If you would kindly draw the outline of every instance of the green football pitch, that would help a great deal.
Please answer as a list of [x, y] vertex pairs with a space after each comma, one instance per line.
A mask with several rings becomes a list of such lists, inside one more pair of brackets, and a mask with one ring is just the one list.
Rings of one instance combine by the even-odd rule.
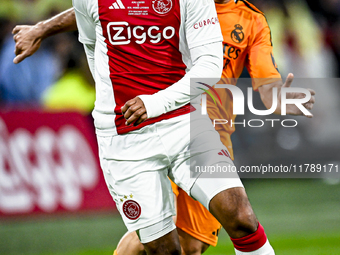
[[[319, 255], [323, 254], [332, 255], [340, 254], [340, 184], [330, 185], [322, 180], [298, 179], [273, 179], [259, 180], [249, 179], [244, 181], [248, 195], [255, 211], [261, 223], [264, 227], [272, 245], [275, 249], [277, 255]], [[90, 214], [77, 214], [53, 216], [54, 217], [6, 218], [0, 219], [0, 255], [24, 254], [28, 255], [32, 254], [71, 255], [111, 255], [117, 243], [126, 230], [118, 214], [114, 213], [94, 213]], [[221, 233], [217, 247], [210, 247], [205, 254], [210, 255], [234, 254], [232, 245], [225, 233]]]

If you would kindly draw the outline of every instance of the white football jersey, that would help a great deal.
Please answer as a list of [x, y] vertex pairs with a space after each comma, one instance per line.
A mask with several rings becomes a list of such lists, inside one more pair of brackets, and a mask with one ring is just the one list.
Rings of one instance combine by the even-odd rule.
[[122, 134], [162, 120], [188, 113], [192, 110], [189, 102], [185, 105], [154, 118], [150, 118], [136, 127], [132, 125], [126, 126], [121, 110], [125, 102], [139, 95], [151, 95], [172, 85], [177, 82], [189, 71], [193, 64], [190, 55], [190, 50], [199, 46], [222, 41], [222, 36], [213, 0], [73, 0], [79, 33], [79, 40], [84, 44], [95, 45], [94, 60], [94, 76], [96, 84], [96, 100], [93, 114], [98, 135], [106, 135]]

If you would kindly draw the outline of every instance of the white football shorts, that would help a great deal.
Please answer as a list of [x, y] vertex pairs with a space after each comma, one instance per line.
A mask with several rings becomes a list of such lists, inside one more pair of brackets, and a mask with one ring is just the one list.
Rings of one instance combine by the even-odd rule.
[[[99, 154], [101, 165], [109, 191], [113, 198], [128, 230], [133, 231], [153, 225], [175, 214], [174, 203], [174, 197], [168, 176], [181, 188], [189, 194], [192, 187], [200, 173], [190, 173], [191, 169], [196, 169], [190, 165], [209, 165], [220, 164], [233, 165], [232, 160], [220, 151], [228, 149], [220, 141], [219, 134], [214, 129], [208, 116], [201, 116], [198, 110], [193, 113], [183, 115], [156, 123], [126, 134], [114, 136], [97, 136], [99, 147]], [[204, 198], [194, 197], [207, 207], [211, 198], [224, 189], [243, 186], [237, 174], [226, 182], [217, 178], [214, 182], [207, 182], [207, 193]]]

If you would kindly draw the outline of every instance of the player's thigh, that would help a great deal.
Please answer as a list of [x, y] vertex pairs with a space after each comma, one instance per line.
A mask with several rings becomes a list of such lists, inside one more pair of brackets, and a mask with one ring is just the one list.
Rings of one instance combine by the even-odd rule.
[[[141, 229], [163, 221], [175, 214], [173, 195], [170, 182], [167, 176], [168, 170], [163, 161], [167, 159], [163, 157], [160, 150], [157, 155], [154, 153], [146, 159], [143, 158], [143, 141], [139, 143], [135, 141], [136, 146], [129, 148], [125, 153], [121, 151], [132, 142], [126, 137], [98, 137], [99, 150], [101, 165], [106, 183], [125, 224], [129, 231], [133, 231]], [[159, 146], [157, 141], [153, 142], [155, 147]], [[131, 139], [137, 139], [137, 138], [131, 135]], [[149, 136], [146, 140], [150, 141]]]
[[[170, 183], [167, 177], [167, 171], [159, 171], [143, 172], [123, 182], [117, 182], [111, 185], [109, 189], [113, 195], [117, 208], [121, 215], [125, 224], [129, 231], [138, 230], [157, 223], [160, 222], [169, 217], [172, 219], [172, 216], [175, 215], [174, 202], [174, 196], [172, 192]], [[106, 177], [106, 180], [111, 179]]]
[[[206, 152], [213, 151], [217, 152], [215, 156], [221, 156], [217, 154], [223, 149], [228, 153], [226, 148], [220, 141], [219, 135], [212, 125], [210, 119], [206, 116], [193, 115], [189, 115], [181, 118], [177, 117], [178, 122], [174, 122], [174, 120], [168, 120], [158, 124], [158, 129], [166, 152], [171, 162], [169, 173], [169, 178], [181, 188], [189, 193], [192, 186], [196, 179], [201, 173], [197, 171], [196, 166], [209, 165], [216, 162], [204, 156]], [[223, 157], [219, 157], [219, 160], [226, 161], [224, 154]]]
[[214, 246], [216, 246], [221, 225], [211, 213], [203, 206], [197, 201], [187, 195], [187, 193], [180, 189], [177, 198], [177, 219], [176, 226], [180, 229], [188, 234], [189, 236], [183, 235], [183, 239], [190, 239], [190, 236], [193, 237], [192, 240], [188, 240], [189, 243], [194, 242], [195, 238], [201, 242], [202, 248], [207, 244]]
[[[191, 196], [191, 189], [198, 178], [203, 179], [207, 179], [207, 183], [206, 194], [199, 194], [194, 198], [203, 204], [208, 210], [210, 199], [219, 192], [225, 189], [235, 187], [243, 187], [243, 186], [238, 176], [236, 167], [234, 165], [227, 148], [222, 143], [219, 135], [212, 125], [210, 119], [196, 113], [196, 115], [191, 116], [190, 120], [186, 120], [182, 126], [177, 127], [177, 135], [181, 137], [180, 142], [187, 145], [182, 147], [180, 152], [171, 155], [171, 168], [169, 172], [169, 177], [181, 188]], [[172, 145], [171, 139], [166, 135], [164, 135], [165, 143], [165, 147]], [[170, 147], [165, 149], [169, 151]], [[184, 133], [189, 130], [189, 132]]]

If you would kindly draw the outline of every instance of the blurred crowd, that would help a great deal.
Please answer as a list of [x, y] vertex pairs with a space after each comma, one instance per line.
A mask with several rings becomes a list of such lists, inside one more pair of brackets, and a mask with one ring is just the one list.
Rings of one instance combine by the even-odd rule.
[[[93, 100], [93, 85], [87, 69], [82, 48], [78, 41], [76, 33], [69, 33], [50, 38], [43, 43], [42, 47], [36, 54], [17, 65], [12, 63], [14, 56], [14, 44], [11, 33], [14, 26], [20, 24], [33, 24], [71, 7], [71, 0], [0, 0], [0, 101], [7, 104], [41, 104], [49, 107], [84, 108], [90, 111], [91, 107], [83, 105], [76, 105], [76, 102], [89, 100], [86, 95]], [[283, 76], [292, 71], [296, 77], [323, 78], [340, 77], [340, 0], [273, 0], [269, 1], [261, 0], [249, 0], [265, 13], [272, 32], [275, 59]], [[70, 88], [67, 83], [78, 83]]]
[[340, 1], [340, 0], [272, 0], [268, 1], [262, 0], [252, 0], [251, 2], [260, 8], [266, 15], [272, 34], [275, 58], [283, 75], [289, 72], [293, 72], [296, 77], [313, 78], [319, 78], [340, 77]]
[[[0, 0], [0, 101], [1, 107], [22, 107], [33, 106], [44, 107], [50, 110], [77, 110], [88, 113], [93, 109], [95, 97], [94, 84], [87, 65], [83, 49], [77, 38], [77, 33], [66, 33], [46, 39], [37, 53], [18, 64], [13, 64], [15, 46], [11, 32], [15, 25], [24, 24], [34, 24], [39, 21], [46, 19], [72, 6], [72, 0]], [[272, 39], [274, 47], [274, 55], [283, 79], [291, 72], [298, 78], [324, 78], [316, 82], [305, 82], [299, 83], [298, 79], [293, 82], [293, 86], [309, 86], [317, 92], [317, 103], [313, 110], [314, 116], [320, 118], [312, 123], [306, 121], [307, 131], [303, 131], [305, 136], [309, 136], [309, 132], [314, 133], [309, 139], [319, 139], [319, 143], [339, 141], [333, 137], [339, 137], [340, 113], [340, 104], [338, 99], [340, 95], [339, 79], [340, 75], [340, 0], [248, 0], [265, 13], [272, 33]], [[249, 145], [250, 137], [245, 144]]]
[[93, 80], [89, 71], [82, 45], [78, 42], [77, 33], [65, 33], [46, 39], [42, 44], [40, 49], [32, 56], [17, 64], [13, 63], [15, 44], [13, 40], [12, 29], [17, 25], [33, 25], [39, 21], [44, 20], [65, 10], [72, 7], [72, 0], [0, 0], [0, 101], [2, 107], [11, 108], [44, 107], [50, 110], [74, 110], [89, 113], [94, 106], [95, 94]]
[[[11, 33], [14, 26], [20, 24], [34, 24], [39, 21], [48, 18], [72, 6], [71, 0], [0, 0], [0, 100], [2, 104], [11, 105], [25, 104], [40, 105], [55, 108], [75, 108], [90, 111], [93, 106], [94, 94], [92, 80], [87, 69], [82, 48], [78, 41], [76, 33], [69, 33], [53, 37], [46, 40], [39, 51], [33, 56], [16, 65], [12, 63], [14, 56], [14, 44]], [[294, 73], [295, 77], [323, 78], [340, 77], [340, 0], [273, 0], [269, 1], [261, 0], [249, 0], [265, 13], [272, 32], [275, 59], [284, 78], [290, 71]]]
[[[274, 127], [266, 126], [262, 128], [237, 127], [232, 137], [236, 165], [258, 165], [268, 162], [274, 165], [293, 163], [303, 164], [307, 163], [340, 164], [340, 156], [334, 152], [340, 150], [340, 83], [340, 0], [248, 0], [265, 13], [271, 29], [275, 60], [283, 79], [292, 71], [295, 77], [292, 86], [310, 88], [316, 90], [316, 103], [312, 111], [314, 118], [288, 116], [289, 119], [298, 119], [299, 125], [295, 128], [285, 128], [280, 125]], [[51, 111], [79, 111], [87, 115], [93, 110], [95, 98], [94, 83], [88, 67], [82, 45], [78, 41], [78, 32], [60, 34], [47, 39], [42, 44], [40, 49], [32, 56], [17, 64], [13, 64], [15, 44], [11, 32], [16, 25], [28, 24], [32, 25], [73, 6], [71, 0], [0, 0], [0, 111], [11, 109], [26, 109], [32, 107], [42, 108]], [[283, 120], [285, 116], [254, 116], [246, 113], [245, 116], [238, 116], [236, 121], [272, 118]], [[246, 89], [251, 86], [249, 79], [240, 79], [238, 85], [246, 95]], [[254, 108], [259, 109], [264, 107], [257, 93], [254, 93]], [[245, 70], [243, 77], [249, 77]]]
[[[313, 88], [316, 92], [316, 102], [312, 111], [314, 118], [310, 120], [306, 118], [299, 118], [299, 124], [298, 129], [283, 129], [275, 130], [276, 143], [282, 148], [286, 148], [295, 143], [297, 149], [300, 144], [309, 144], [313, 146], [329, 147], [336, 146], [337, 149], [340, 139], [340, 129], [338, 128], [340, 124], [340, 85], [340, 0], [251, 0], [252, 3], [265, 13], [268, 22], [271, 29], [274, 51], [274, 55], [283, 79], [292, 71], [295, 77], [292, 86], [298, 87]], [[329, 154], [325, 149], [323, 153], [319, 151], [319, 154]], [[340, 163], [340, 157], [337, 157]]]

